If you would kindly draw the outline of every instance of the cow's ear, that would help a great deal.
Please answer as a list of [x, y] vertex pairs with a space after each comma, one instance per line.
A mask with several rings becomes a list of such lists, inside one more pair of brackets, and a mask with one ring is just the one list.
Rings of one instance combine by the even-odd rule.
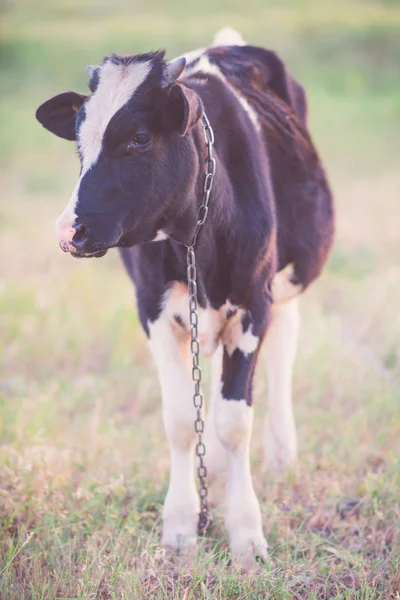
[[76, 139], [75, 128], [75, 121], [77, 112], [87, 97], [87, 96], [72, 92], [65, 92], [54, 97], [43, 103], [36, 111], [36, 118], [44, 127], [54, 134], [62, 138], [72, 141]]
[[179, 131], [180, 135], [183, 136], [199, 121], [203, 111], [203, 105], [201, 100], [196, 92], [179, 83], [175, 83], [169, 90], [168, 115], [168, 119], [172, 121], [172, 125], [174, 129]]

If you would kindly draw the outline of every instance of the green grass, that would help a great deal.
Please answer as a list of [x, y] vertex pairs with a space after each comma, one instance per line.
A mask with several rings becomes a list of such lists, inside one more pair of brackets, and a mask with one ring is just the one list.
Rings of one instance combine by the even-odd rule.
[[[226, 0], [198, 2], [120, 0], [114, 3], [96, 0], [29, 0], [4, 3], [0, 52], [0, 257], [0, 339], [0, 599], [7, 600], [202, 598], [229, 599], [379, 599], [400, 597], [400, 456], [399, 452], [400, 420], [399, 206], [400, 94], [400, 6], [398, 2], [289, 0], [279, 2]], [[215, 523], [195, 556], [165, 556], [159, 545], [160, 514], [168, 480], [168, 450], [162, 427], [158, 382], [134, 308], [133, 291], [115, 252], [98, 261], [75, 262], [57, 250], [53, 224], [72, 191], [79, 166], [71, 145], [47, 134], [33, 121], [36, 106], [51, 95], [69, 89], [85, 92], [85, 63], [97, 63], [110, 51], [133, 53], [165, 46], [170, 56], [209, 42], [218, 27], [228, 24], [238, 28], [248, 40], [277, 49], [309, 91], [312, 131], [325, 160], [337, 198], [337, 241], [324, 275], [302, 299], [303, 326], [294, 384], [300, 447], [299, 472], [278, 480], [262, 469], [262, 433], [267, 391], [261, 359], [256, 382], [256, 417], [252, 451], [254, 484], [262, 505], [271, 561], [257, 573], [241, 573], [229, 560], [227, 539], [223, 526], [223, 481], [210, 488]]]

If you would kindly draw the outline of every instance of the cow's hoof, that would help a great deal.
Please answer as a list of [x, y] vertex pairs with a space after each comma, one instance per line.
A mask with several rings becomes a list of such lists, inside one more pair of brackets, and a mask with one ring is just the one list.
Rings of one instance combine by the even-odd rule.
[[186, 514], [182, 511], [181, 513], [174, 513], [174, 515], [164, 515], [163, 519], [162, 540], [162, 546], [176, 550], [181, 550], [187, 548], [195, 547], [197, 540], [198, 514]]
[[266, 563], [268, 558], [268, 545], [266, 540], [262, 533], [252, 533], [248, 531], [244, 531], [231, 537], [231, 551], [235, 562], [243, 568], [247, 570], [259, 570], [260, 566], [260, 563]]

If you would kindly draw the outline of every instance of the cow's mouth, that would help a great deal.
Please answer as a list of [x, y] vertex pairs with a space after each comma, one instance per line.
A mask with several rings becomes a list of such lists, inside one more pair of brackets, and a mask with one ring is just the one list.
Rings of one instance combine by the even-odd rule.
[[104, 256], [107, 252], [109, 248], [107, 248], [93, 252], [85, 253], [80, 253], [75, 251], [71, 251], [70, 254], [75, 258], [100, 258]]

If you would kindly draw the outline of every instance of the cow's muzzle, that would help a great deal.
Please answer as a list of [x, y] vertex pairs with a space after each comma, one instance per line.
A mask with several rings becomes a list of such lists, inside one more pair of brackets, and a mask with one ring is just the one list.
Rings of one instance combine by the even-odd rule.
[[83, 224], [77, 225], [65, 225], [61, 228], [59, 238], [59, 245], [62, 250], [69, 253], [76, 258], [88, 258], [95, 257], [99, 258], [103, 256], [107, 253], [108, 248], [101, 248], [99, 244], [91, 240], [90, 231], [87, 226]]

